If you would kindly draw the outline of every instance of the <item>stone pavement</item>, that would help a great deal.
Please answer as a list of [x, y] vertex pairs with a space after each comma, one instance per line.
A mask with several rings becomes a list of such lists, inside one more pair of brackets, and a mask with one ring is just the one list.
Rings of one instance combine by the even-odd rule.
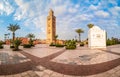
[[[115, 46], [109, 47], [108, 46], [108, 50], [110, 50], [110, 52], [106, 52], [101, 50], [90, 50], [86, 48], [82, 47], [81, 48], [77, 48], [77, 50], [71, 51], [64, 51], [54, 52], [51, 50], [52, 53], [44, 55], [45, 56], [37, 55], [36, 57], [36, 54], [32, 55], [34, 52], [32, 54], [30, 53], [25, 49], [23, 49], [24, 51], [25, 52], [21, 51], [21, 53], [29, 59], [34, 63], [32, 63], [34, 67], [30, 68], [32, 69], [30, 70], [29, 69], [25, 72], [30, 71], [36, 75], [35, 76], [31, 76], [28, 74], [25, 75], [27, 76], [22, 76], [22, 73], [18, 73], [17, 75], [19, 75], [21, 77], [120, 77], [120, 59], [119, 55], [120, 45]], [[48, 50], [51, 49], [47, 46], [45, 47], [42, 45], [44, 47], [42, 47], [38, 45], [37, 48], [33, 48], [32, 50], [37, 49], [37, 51], [38, 53], [40, 49], [40, 53], [42, 54], [41, 49], [44, 53], [44, 50], [42, 48], [46, 48], [45, 52], [47, 52], [47, 48]], [[75, 57], [80, 57], [79, 58], [80, 62], [81, 61], [83, 60], [83, 64], [80, 64], [73, 62], [65, 63], [68, 60], [68, 62], [70, 57], [71, 59], [69, 60], [75, 61], [76, 59]], [[15, 74], [7, 76], [6, 77], [13, 77], [17, 74]], [[92, 63], [92, 59], [96, 59], [97, 60], [93, 60], [98, 62]], [[89, 64], [88, 65], [86, 61], [90, 61], [91, 59], [91, 63]], [[63, 60], [62, 62], [56, 61], [57, 60], [61, 60], [62, 58]], [[101, 56], [102, 59], [100, 61], [96, 61], [99, 60]], [[53, 49], [57, 49], [55, 48], [50, 48]], [[5, 76], [3, 74], [3, 77], [5, 77]], [[68, 59], [66, 60], [63, 59]], [[61, 48], [60, 50], [62, 50]], [[72, 56], [71, 54], [72, 52]], [[66, 56], [67, 54], [67, 58]], [[74, 54], [75, 56], [74, 58]], [[25, 73], [24, 71], [23, 73]], [[103, 59], [103, 62], [102, 60]]]
[[35, 67], [38, 69], [31, 70], [24, 72], [16, 74], [10, 75], [1, 75], [0, 77], [120, 77], [120, 66], [114, 68], [114, 69], [107, 71], [103, 73], [93, 75], [85, 76], [80, 76], [66, 75], [59, 73], [53, 71], [45, 68], [45, 67], [38, 65], [40, 66]]
[[15, 53], [15, 51], [14, 54], [12, 54], [13, 52], [10, 52], [9, 50], [9, 54], [7, 50], [7, 52], [5, 51], [1, 51], [0, 54], [0, 65], [7, 64], [15, 64], [29, 61], [31, 60], [27, 58], [23, 55], [19, 53]]
[[36, 74], [33, 70], [28, 70], [30, 71], [26, 71], [21, 73], [10, 75], [1, 75], [0, 77], [40, 77], [40, 76]]

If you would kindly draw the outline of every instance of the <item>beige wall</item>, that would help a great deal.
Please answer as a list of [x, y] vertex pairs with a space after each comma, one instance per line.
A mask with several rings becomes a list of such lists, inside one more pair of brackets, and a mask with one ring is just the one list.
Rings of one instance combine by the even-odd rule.
[[46, 42], [50, 44], [50, 43], [54, 42], [56, 33], [56, 16], [55, 18], [54, 13], [51, 9], [49, 12], [49, 15], [47, 17], [47, 41]]

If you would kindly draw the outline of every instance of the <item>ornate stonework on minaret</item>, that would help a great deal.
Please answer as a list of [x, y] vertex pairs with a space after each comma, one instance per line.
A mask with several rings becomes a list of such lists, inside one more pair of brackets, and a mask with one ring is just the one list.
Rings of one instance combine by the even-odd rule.
[[56, 29], [56, 16], [55, 18], [54, 13], [52, 9], [50, 9], [49, 14], [47, 17], [47, 43], [49, 43], [49, 44], [55, 41]]

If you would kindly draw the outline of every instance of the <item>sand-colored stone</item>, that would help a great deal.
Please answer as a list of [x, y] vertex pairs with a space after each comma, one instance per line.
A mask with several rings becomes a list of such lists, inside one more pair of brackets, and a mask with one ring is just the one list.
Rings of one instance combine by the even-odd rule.
[[46, 42], [50, 44], [51, 43], [55, 41], [56, 29], [56, 16], [55, 18], [54, 13], [52, 9], [50, 9], [49, 14], [47, 17], [47, 41]]

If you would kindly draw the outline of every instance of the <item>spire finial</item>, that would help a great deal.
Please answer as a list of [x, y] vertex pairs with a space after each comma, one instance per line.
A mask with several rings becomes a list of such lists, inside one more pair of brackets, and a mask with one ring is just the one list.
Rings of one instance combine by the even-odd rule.
[[50, 7], [49, 15], [53, 15], [54, 13], [52, 9]]

